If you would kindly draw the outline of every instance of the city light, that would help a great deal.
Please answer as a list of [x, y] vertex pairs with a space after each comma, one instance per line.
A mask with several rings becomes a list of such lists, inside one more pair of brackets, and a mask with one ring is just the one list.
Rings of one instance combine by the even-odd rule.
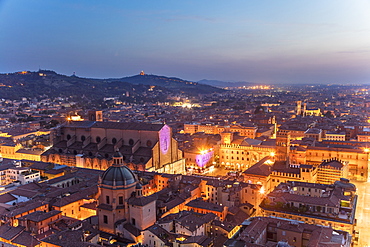
[[262, 186], [259, 191], [260, 194], [265, 194], [265, 190], [263, 186]]
[[183, 103], [182, 106], [184, 108], [192, 108], [192, 105], [189, 103]]

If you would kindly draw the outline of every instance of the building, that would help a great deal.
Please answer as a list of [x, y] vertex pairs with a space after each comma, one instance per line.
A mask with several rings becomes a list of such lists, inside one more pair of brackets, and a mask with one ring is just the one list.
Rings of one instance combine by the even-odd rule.
[[272, 162], [270, 157], [267, 156], [243, 172], [244, 181], [250, 183], [262, 185], [264, 192], [270, 192], [280, 184], [289, 181], [306, 182], [310, 182], [315, 183], [317, 179], [317, 174], [318, 168], [312, 165], [300, 164], [291, 164], [284, 161], [280, 161]]
[[238, 132], [240, 136], [247, 137], [252, 139], [256, 138], [256, 134], [258, 128], [253, 125], [251, 126], [243, 126], [238, 124], [234, 124], [229, 126], [222, 126], [210, 124], [184, 124], [184, 133], [194, 134], [195, 133], [199, 132], [203, 132], [207, 134], [220, 134], [223, 132], [227, 131], [234, 132], [232, 133]]
[[[99, 191], [98, 210], [97, 214], [99, 218], [99, 230], [108, 233], [123, 236], [136, 242], [139, 241], [140, 236], [140, 231], [145, 229], [154, 224], [156, 220], [156, 206], [154, 197], [142, 197], [142, 188], [136, 176], [123, 162], [123, 155], [118, 152], [117, 151], [113, 158], [113, 165], [106, 170], [99, 181]], [[139, 234], [133, 234], [136, 232]]]
[[346, 133], [344, 132], [328, 131], [325, 134], [325, 140], [342, 141], [346, 141]]
[[348, 176], [349, 169], [348, 164], [348, 162], [342, 162], [336, 158], [332, 158], [334, 159], [327, 160], [322, 163], [318, 166], [317, 181], [317, 183], [324, 184], [333, 184], [341, 178], [347, 178]]
[[332, 227], [322, 227], [297, 221], [268, 217], [256, 217], [248, 220], [244, 223], [245, 229], [241, 231], [239, 236], [235, 239], [229, 239], [223, 246], [239, 246], [234, 243], [240, 242], [244, 246], [322, 246], [345, 247], [351, 247], [351, 235], [347, 232], [333, 229]]
[[182, 156], [182, 152], [177, 148], [177, 141], [173, 139], [171, 128], [164, 124], [131, 123], [109, 122], [80, 121], [78, 122], [68, 122], [53, 131], [52, 135], [53, 145], [49, 150], [42, 154], [42, 161], [47, 162], [94, 169], [105, 170], [113, 163], [113, 156], [118, 149], [122, 153], [124, 162], [132, 169], [137, 170], [144, 170], [171, 173], [185, 173], [185, 161]]
[[360, 181], [367, 181], [369, 176], [369, 163], [370, 159], [369, 155], [370, 153], [368, 149], [360, 147], [345, 145], [342, 143], [331, 141], [334, 143], [329, 143], [325, 141], [319, 145], [311, 146], [307, 147], [305, 153], [305, 161], [307, 164], [320, 165], [323, 161], [333, 159], [342, 160], [340, 161], [348, 163], [348, 178], [353, 179]]
[[247, 138], [236, 135], [231, 131], [221, 133], [221, 142], [219, 150], [219, 161], [220, 165], [224, 166], [229, 169], [243, 171], [262, 159], [267, 156], [274, 156], [276, 150], [274, 145], [262, 145], [262, 141], [254, 139]]
[[189, 148], [184, 150], [184, 157], [186, 161], [186, 168], [189, 172], [196, 173], [202, 173], [207, 168], [211, 167], [214, 163], [214, 152], [213, 148], [203, 150], [199, 150], [196, 148]]
[[355, 214], [357, 202], [356, 187], [346, 179], [342, 179], [331, 185], [318, 184], [303, 182], [289, 181], [285, 183], [281, 183], [273, 192], [269, 193], [261, 204], [262, 216], [270, 216], [284, 218], [298, 221], [309, 224], [313, 224], [325, 226], [338, 230], [346, 231], [352, 234], [356, 222], [355, 218]]
[[22, 167], [12, 166], [14, 167], [10, 167], [5, 171], [6, 179], [5, 185], [14, 182], [18, 182], [21, 184], [27, 184], [35, 181], [39, 181], [40, 179], [40, 172], [29, 169], [31, 168], [26, 167]]

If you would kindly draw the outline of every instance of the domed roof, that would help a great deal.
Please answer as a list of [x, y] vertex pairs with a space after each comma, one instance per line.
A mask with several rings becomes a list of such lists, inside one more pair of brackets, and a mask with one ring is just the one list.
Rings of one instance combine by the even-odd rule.
[[123, 164], [122, 153], [121, 155], [118, 151], [113, 157], [114, 161], [114, 164], [107, 169], [102, 176], [101, 183], [102, 185], [117, 186], [125, 186], [136, 183], [137, 182], [136, 178], [134, 174], [128, 167]]

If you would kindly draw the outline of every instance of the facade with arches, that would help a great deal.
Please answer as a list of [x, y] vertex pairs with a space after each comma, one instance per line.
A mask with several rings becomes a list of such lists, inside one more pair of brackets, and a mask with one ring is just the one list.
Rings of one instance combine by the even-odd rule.
[[276, 150], [274, 146], [257, 145], [257, 143], [252, 143], [258, 140], [246, 140], [246, 138], [238, 136], [236, 138], [234, 133], [230, 132], [225, 132], [221, 134], [221, 142], [219, 152], [219, 159], [220, 165], [228, 169], [235, 170], [243, 171], [247, 169], [265, 157], [268, 156], [274, 155]]
[[177, 141], [172, 138], [172, 129], [168, 126], [164, 124], [132, 123], [108, 122], [83, 121], [69, 122], [57, 128], [50, 134], [53, 141], [53, 146], [41, 156], [41, 161], [72, 166], [102, 170], [108, 169], [113, 163], [112, 157], [117, 150], [122, 153], [124, 162], [132, 169], [164, 172], [171, 173], [181, 173], [185, 171], [185, 161], [182, 156], [182, 152], [178, 149]]

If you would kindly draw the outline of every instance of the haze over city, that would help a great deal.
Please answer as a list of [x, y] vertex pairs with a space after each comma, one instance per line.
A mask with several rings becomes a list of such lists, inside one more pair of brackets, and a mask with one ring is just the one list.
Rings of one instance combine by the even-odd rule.
[[192, 1], [83, 1], [76, 2], [54, 1], [0, 1], [0, 73], [28, 70], [50, 69], [63, 74], [70, 75], [74, 72], [81, 77], [105, 78], [120, 77], [137, 74], [144, 69], [146, 73], [179, 77], [187, 80], [198, 81], [202, 79], [209, 79], [263, 83], [370, 83], [370, 2], [366, 0], [352, 1], [337, 0], [325, 1]]

